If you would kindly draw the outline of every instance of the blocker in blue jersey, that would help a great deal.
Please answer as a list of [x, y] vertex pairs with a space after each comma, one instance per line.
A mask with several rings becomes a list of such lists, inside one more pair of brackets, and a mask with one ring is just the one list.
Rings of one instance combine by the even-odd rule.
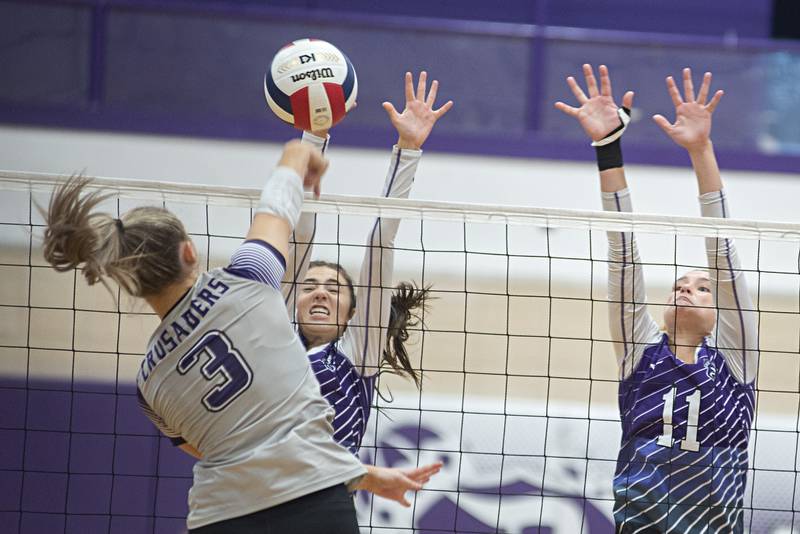
[[[660, 328], [648, 311], [642, 267], [635, 238], [632, 232], [608, 232], [609, 325], [620, 371], [619, 400], [622, 436], [613, 485], [615, 502], [614, 515], [618, 533], [659, 533], [743, 532], [743, 502], [748, 464], [748, 443], [754, 412], [754, 384], [758, 362], [757, 316], [733, 241], [726, 238], [706, 238], [708, 268], [684, 273], [673, 284]], [[623, 168], [620, 139], [627, 126], [634, 93], [625, 93], [620, 108], [614, 102], [607, 68], [601, 65], [599, 89], [591, 66], [583, 65], [588, 96], [571, 76], [567, 81], [580, 106], [576, 108], [559, 102], [555, 107], [576, 118], [596, 146], [604, 210], [630, 213], [632, 206]], [[659, 114], [652, 117], [671, 139], [688, 151], [697, 179], [701, 214], [710, 217], [729, 217], [729, 208], [710, 138], [712, 115], [723, 93], [719, 90], [709, 99], [711, 73], [706, 73], [696, 96], [689, 68], [683, 70], [683, 96], [670, 76], [666, 83], [677, 114], [673, 124]]]

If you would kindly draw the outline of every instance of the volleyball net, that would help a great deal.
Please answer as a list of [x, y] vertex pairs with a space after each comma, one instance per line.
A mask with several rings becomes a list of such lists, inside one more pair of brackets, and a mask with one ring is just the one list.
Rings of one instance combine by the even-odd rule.
[[[411, 509], [359, 493], [356, 501], [363, 532], [586, 532], [613, 532], [611, 488], [621, 433], [617, 401], [618, 373], [607, 320], [607, 231], [636, 231], [652, 315], [660, 318], [673, 282], [688, 270], [707, 268], [703, 237], [734, 237], [758, 313], [760, 361], [745, 502], [745, 527], [752, 532], [790, 532], [800, 524], [798, 486], [800, 391], [800, 224], [336, 196], [307, 201], [304, 209], [318, 214], [314, 259], [335, 261], [357, 274], [375, 216], [402, 219], [395, 245], [395, 283], [408, 280], [431, 288], [431, 303], [408, 343], [413, 363], [422, 378], [420, 390], [404, 377], [382, 374], [361, 456], [366, 462], [401, 467], [442, 460], [444, 468], [414, 499]], [[57, 176], [0, 171], [0, 522], [12, 532], [184, 533], [192, 459], [170, 445], [138, 410], [134, 382], [147, 340], [159, 321], [144, 304], [98, 285], [89, 288], [78, 272], [57, 273], [44, 262], [40, 248], [44, 222], [35, 205], [46, 206]], [[178, 215], [194, 240], [206, 269], [225, 265], [247, 231], [261, 191], [96, 178], [95, 185], [112, 194], [101, 208], [118, 215], [138, 205], [162, 205]]]

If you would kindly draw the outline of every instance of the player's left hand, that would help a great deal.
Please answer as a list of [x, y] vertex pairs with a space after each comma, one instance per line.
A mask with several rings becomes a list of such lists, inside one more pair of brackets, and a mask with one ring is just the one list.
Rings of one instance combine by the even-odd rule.
[[684, 94], [682, 98], [674, 80], [671, 76], [666, 79], [668, 91], [675, 107], [676, 115], [675, 121], [672, 125], [665, 117], [659, 114], [652, 116], [655, 122], [678, 145], [690, 151], [704, 149], [710, 141], [710, 136], [712, 121], [712, 115], [724, 92], [720, 90], [716, 91], [710, 101], [707, 102], [712, 76], [710, 72], [705, 73], [700, 90], [695, 97], [690, 68], [684, 68], [683, 73], [683, 82]]
[[433, 109], [438, 90], [438, 81], [434, 79], [426, 96], [427, 84], [427, 73], [423, 70], [419, 76], [416, 93], [413, 86], [413, 78], [410, 72], [405, 73], [405, 107], [400, 114], [389, 101], [382, 104], [399, 136], [397, 144], [400, 148], [409, 149], [420, 149], [429, 136], [435, 123], [451, 109], [454, 103], [450, 100], [437, 109]]
[[416, 468], [390, 468], [374, 466], [367, 466], [368, 472], [355, 488], [368, 491], [384, 498], [398, 502], [405, 507], [409, 507], [410, 503], [405, 497], [406, 491], [417, 491], [423, 488], [424, 484], [441, 469], [443, 463], [436, 463]]

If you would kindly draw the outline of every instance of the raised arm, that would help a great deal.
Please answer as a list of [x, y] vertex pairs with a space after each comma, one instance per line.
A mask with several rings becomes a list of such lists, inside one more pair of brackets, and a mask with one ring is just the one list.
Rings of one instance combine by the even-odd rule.
[[[707, 238], [705, 242], [710, 276], [715, 295], [717, 311], [717, 322], [713, 335], [715, 344], [721, 351], [735, 378], [743, 383], [749, 383], [756, 378], [759, 357], [757, 316], [733, 240], [728, 238]], [[654, 115], [654, 120], [675, 143], [687, 150], [696, 175], [702, 216], [724, 218], [730, 216], [725, 192], [710, 136], [713, 113], [724, 92], [719, 90], [708, 100], [712, 76], [710, 72], [705, 73], [699, 92], [695, 97], [690, 68], [683, 69], [683, 97], [672, 77], [667, 77], [667, 87], [675, 108], [676, 116], [675, 122], [671, 123], [662, 115]]]
[[320, 181], [327, 167], [327, 162], [317, 149], [294, 139], [286, 144], [279, 163], [264, 187], [260, 201], [246, 238], [247, 241], [261, 241], [267, 243], [286, 259], [288, 252], [290, 235], [299, 218], [302, 206], [304, 188], [313, 190], [315, 194], [319, 195]]
[[[284, 259], [287, 253], [289, 236], [302, 208], [304, 185], [318, 193], [320, 180], [327, 167], [327, 163], [315, 148], [308, 146], [302, 146], [297, 140], [286, 144], [280, 160], [264, 187], [259, 205], [245, 240], [232, 255], [231, 262], [225, 269], [229, 273], [262, 283], [279, 289], [284, 270]], [[187, 443], [178, 432], [172, 429], [156, 411], [151, 408], [137, 387], [137, 399], [141, 408], [159, 430], [186, 453], [198, 459], [202, 458], [202, 453], [191, 444]]]
[[[572, 107], [560, 102], [555, 103], [556, 108], [577, 119], [596, 149], [601, 186], [603, 209], [609, 211], [631, 212], [632, 206], [624, 171], [620, 139], [627, 125], [633, 100], [633, 92], [628, 92], [623, 96], [622, 107], [618, 108], [613, 98], [608, 69], [603, 65], [599, 66], [600, 82], [599, 90], [591, 65], [585, 64], [583, 70], [589, 95], [585, 94], [573, 77], [567, 78], [567, 83], [581, 107]], [[632, 232], [608, 232], [608, 278], [609, 328], [614, 345], [621, 378], [629, 377], [637, 365], [647, 345], [657, 341], [660, 329], [647, 310], [644, 279], [636, 241]]]
[[[393, 289], [392, 284], [394, 261], [394, 241], [400, 220], [380, 218], [375, 221], [370, 231], [356, 289], [356, 309], [343, 338], [344, 350], [362, 374], [368, 376], [377, 373], [385, 344]], [[422, 152], [421, 148], [431, 132], [434, 125], [453, 105], [452, 100], [437, 109], [433, 108], [438, 90], [438, 81], [434, 80], [427, 92], [427, 74], [423, 70], [420, 74], [415, 93], [411, 72], [405, 74], [405, 108], [400, 114], [391, 103], [385, 102], [383, 106], [398, 134], [398, 142], [393, 148], [388, 172], [382, 193], [383, 197], [408, 198]]]
[[[303, 280], [309, 265], [313, 251], [313, 243], [316, 232], [316, 213], [302, 212], [293, 233], [286, 258], [286, 267], [282, 285], [282, 290], [285, 302], [292, 318], [295, 316], [298, 281]], [[328, 144], [329, 138], [327, 131], [313, 133], [304, 131], [302, 138], [303, 143], [314, 147], [324, 155]]]

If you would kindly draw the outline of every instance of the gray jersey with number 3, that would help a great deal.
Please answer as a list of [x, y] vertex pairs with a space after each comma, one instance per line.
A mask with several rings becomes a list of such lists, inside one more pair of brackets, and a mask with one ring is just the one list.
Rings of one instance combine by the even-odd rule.
[[203, 458], [194, 466], [194, 484], [189, 492], [189, 529], [258, 511], [355, 478], [366, 472], [357, 459], [332, 440], [332, 410], [320, 393], [319, 386], [309, 366], [304, 349], [291, 326], [281, 292], [277, 288], [283, 273], [279, 255], [263, 242], [247, 242], [235, 253], [230, 267], [205, 273], [166, 316], [152, 337], [137, 379], [141, 406], [161, 431], [177, 444], [186, 442], [201, 452]]

